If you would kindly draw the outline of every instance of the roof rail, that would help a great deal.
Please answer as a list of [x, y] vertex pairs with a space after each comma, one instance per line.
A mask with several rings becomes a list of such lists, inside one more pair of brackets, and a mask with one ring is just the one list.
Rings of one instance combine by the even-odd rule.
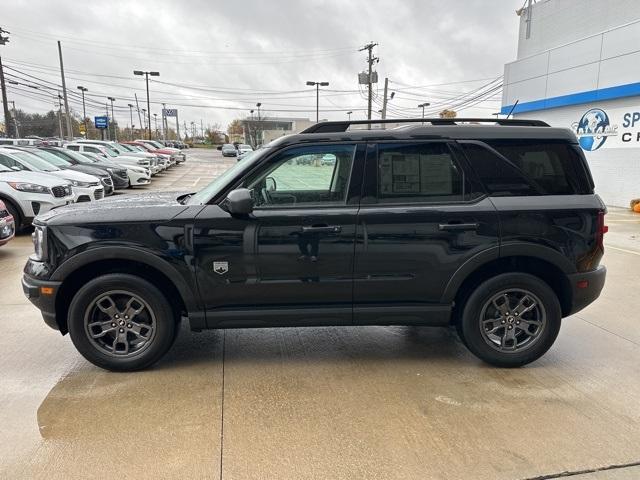
[[322, 133], [335, 133], [347, 131], [351, 125], [364, 125], [379, 124], [402, 123], [428, 123], [434, 126], [451, 125], [457, 125], [460, 123], [492, 123], [504, 126], [523, 126], [550, 127], [546, 122], [539, 120], [513, 119], [485, 118], [414, 118], [404, 119], [397, 119], [354, 120], [321, 122], [311, 126], [301, 132], [301, 134]]

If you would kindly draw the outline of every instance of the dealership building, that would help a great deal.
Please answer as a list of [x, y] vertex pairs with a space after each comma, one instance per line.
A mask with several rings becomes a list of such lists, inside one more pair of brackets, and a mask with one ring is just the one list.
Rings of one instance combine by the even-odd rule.
[[512, 112], [513, 118], [531, 118], [544, 120], [551, 126], [571, 128], [576, 134], [588, 160], [596, 185], [596, 190], [608, 205], [628, 207], [631, 199], [640, 198], [640, 0], [539, 0], [529, 3], [519, 12], [520, 22], [517, 59], [505, 65], [501, 114]]

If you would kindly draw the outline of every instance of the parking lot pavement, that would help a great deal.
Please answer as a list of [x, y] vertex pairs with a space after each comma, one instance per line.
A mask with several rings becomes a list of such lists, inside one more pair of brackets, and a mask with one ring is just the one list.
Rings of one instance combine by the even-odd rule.
[[[44, 325], [37, 310], [23, 297], [19, 284], [22, 266], [32, 247], [26, 234], [0, 249], [0, 298], [3, 332], [0, 342], [0, 478], [57, 478], [402, 479], [524, 479], [564, 472], [590, 470], [640, 461], [640, 329], [640, 297], [633, 290], [640, 273], [640, 248], [633, 243], [636, 216], [620, 213], [607, 219], [611, 229], [605, 261], [610, 272], [600, 301], [565, 321], [557, 342], [547, 355], [527, 368], [506, 370], [486, 366], [470, 355], [451, 330], [408, 327], [371, 327], [232, 330], [192, 333], [184, 326], [171, 353], [155, 367], [143, 372], [120, 374], [103, 371], [83, 360], [69, 341]], [[144, 190], [195, 190], [236, 160], [220, 158], [218, 152], [190, 150], [188, 163], [171, 170]], [[581, 480], [640, 479], [640, 468], [631, 466], [575, 476]]]

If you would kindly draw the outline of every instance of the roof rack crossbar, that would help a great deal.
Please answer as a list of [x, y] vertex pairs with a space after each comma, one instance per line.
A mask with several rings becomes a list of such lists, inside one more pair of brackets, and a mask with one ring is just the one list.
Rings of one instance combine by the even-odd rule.
[[547, 123], [540, 120], [518, 119], [480, 118], [411, 118], [409, 119], [391, 119], [359, 120], [335, 121], [321, 122], [311, 126], [301, 132], [301, 134], [322, 133], [335, 133], [344, 132], [348, 130], [350, 126], [355, 125], [387, 124], [394, 123], [427, 123], [436, 126], [446, 126], [457, 125], [460, 123], [492, 123], [504, 126], [523, 126], [550, 127]]

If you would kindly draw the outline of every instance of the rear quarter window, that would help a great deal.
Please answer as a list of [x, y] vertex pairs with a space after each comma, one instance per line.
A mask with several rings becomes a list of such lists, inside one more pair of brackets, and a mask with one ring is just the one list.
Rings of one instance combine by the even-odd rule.
[[547, 195], [568, 195], [593, 193], [593, 186], [583, 157], [573, 145], [565, 142], [509, 140], [491, 140], [485, 142], [488, 148], [477, 143], [462, 144], [473, 167], [490, 195], [499, 196]]

